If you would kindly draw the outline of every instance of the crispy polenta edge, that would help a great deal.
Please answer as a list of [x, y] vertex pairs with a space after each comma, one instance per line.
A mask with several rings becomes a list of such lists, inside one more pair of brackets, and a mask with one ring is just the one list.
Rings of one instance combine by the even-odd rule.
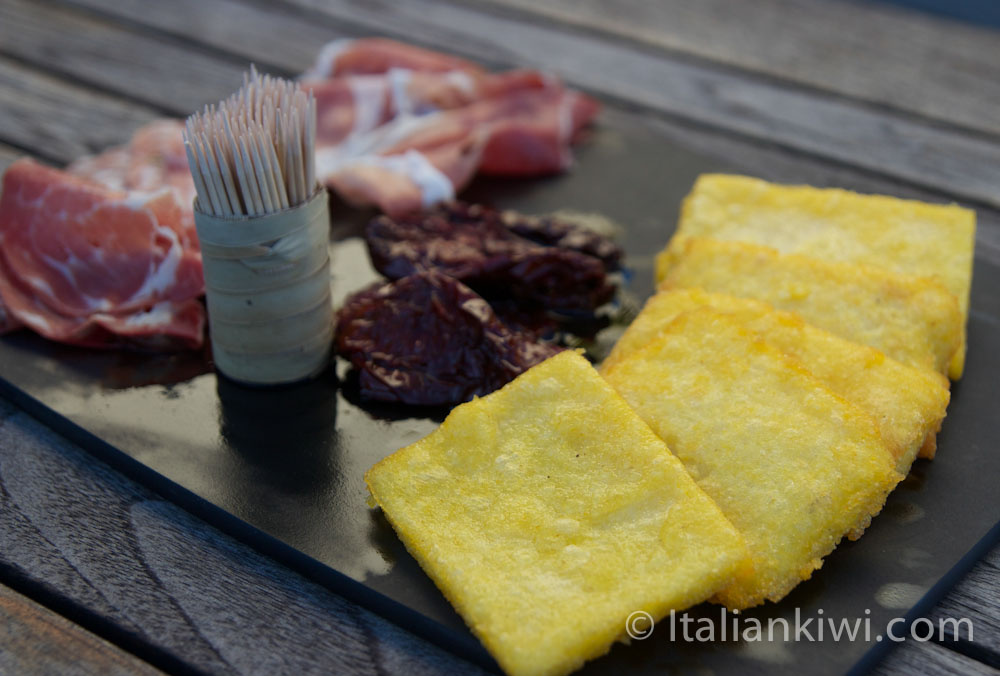
[[[580, 354], [567, 351], [545, 360], [578, 359], [592, 371], [595, 382], [613, 402], [633, 416], [638, 429], [655, 445], [661, 447], [669, 462], [689, 485], [681, 488], [687, 500], [697, 500], [714, 510], [721, 523], [727, 524], [732, 535], [732, 546], [726, 557], [717, 560], [712, 570], [703, 577], [703, 584], [672, 603], [661, 601], [635, 609], [647, 612], [656, 622], [673, 610], [682, 610], [707, 600], [713, 592], [731, 584], [749, 565], [749, 554], [742, 536], [715, 504], [690, 477], [680, 461], [654, 432], [638, 416], [616, 390], [610, 386]], [[383, 509], [384, 515], [408, 551], [418, 562], [444, 596], [459, 613], [470, 629], [509, 674], [526, 675], [559, 676], [578, 669], [585, 663], [606, 654], [616, 641], [628, 642], [624, 616], [618, 624], [618, 628], [590, 641], [587, 650], [555, 664], [544, 670], [519, 668], [505, 661], [507, 646], [496, 641], [494, 636], [473, 623], [470, 608], [466, 607], [464, 595], [448, 588], [444, 582], [453, 578], [448, 568], [433, 557], [434, 543], [396, 520], [390, 513]], [[375, 485], [375, 476], [381, 472], [392, 470], [393, 465], [404, 462], [406, 454], [413, 452], [438, 433], [448, 422], [447, 417], [442, 426], [424, 438], [397, 451], [377, 463], [365, 473], [365, 481], [370, 493], [369, 505], [383, 507]], [[492, 393], [465, 403], [461, 407], [485, 408], [489, 406], [489, 400], [515, 384], [516, 380]]]
[[647, 299], [639, 313], [618, 339], [608, 355], [599, 366], [599, 370], [602, 374], [641, 346], [644, 341], [637, 341], [637, 334], [649, 333], [649, 340], [663, 332], [670, 322], [662, 322], [656, 327], [648, 326], [650, 312], [658, 310], [659, 304], [669, 302], [666, 295], [673, 295], [673, 300], [679, 300], [678, 306], [682, 306], [671, 320], [676, 318], [684, 311], [697, 309], [703, 307], [709, 307], [731, 315], [732, 311], [729, 307], [720, 307], [716, 301], [724, 298], [733, 300], [741, 305], [740, 311], [752, 312], [762, 314], [768, 312], [783, 312], [761, 300], [707, 291], [698, 287], [659, 288], [652, 296]]
[[[913, 307], [928, 307], [932, 300], [936, 316], [927, 315], [921, 318], [927, 330], [926, 343], [921, 351], [923, 358], [908, 360], [897, 354], [895, 358], [911, 365], [947, 374], [950, 365], [962, 344], [964, 328], [958, 299], [934, 279], [891, 273], [873, 266], [849, 263], [835, 263], [799, 254], [784, 254], [771, 247], [739, 241], [692, 237], [686, 240], [681, 256], [666, 263], [661, 258], [657, 262], [657, 290], [683, 288], [699, 285], [677, 281], [678, 274], [685, 274], [685, 267], [688, 257], [723, 257], [730, 261], [745, 262], [749, 257], [764, 267], [777, 266], [784, 274], [793, 268], [810, 270], [819, 282], [821, 291], [829, 288], [829, 283], [856, 282], [863, 280], [866, 287], [870, 286], [891, 298], [907, 298]], [[727, 290], [708, 289], [719, 294]], [[786, 312], [795, 310], [778, 307]]]
[[[853, 369], [874, 367], [882, 370], [877, 375], [886, 378], [901, 377], [918, 392], [921, 406], [912, 410], [919, 413], [919, 427], [907, 430], [919, 436], [882, 438], [898, 460], [897, 469], [905, 475], [916, 457], [932, 458], [937, 433], [945, 416], [950, 397], [948, 379], [941, 373], [917, 368], [898, 362], [875, 348], [852, 341], [810, 324], [797, 314], [777, 309], [761, 300], [709, 292], [697, 287], [662, 289], [648, 299], [642, 310], [620, 338], [600, 368], [602, 375], [616, 363], [662, 332], [670, 322], [684, 311], [707, 307], [728, 315], [815, 375], [831, 389], [868, 411], [865, 400], [857, 400], [834, 383], [828, 382], [827, 376], [814, 370], [812, 363], [787, 350], [784, 340], [756, 325], [763, 320], [766, 326], [787, 328], [806, 341], [835, 348], [850, 361]], [[875, 422], [882, 429], [880, 416]]]
[[[703, 192], [718, 192], [720, 186], [725, 190], [735, 190], [754, 197], [765, 195], [773, 202], [775, 194], [794, 205], [805, 197], [832, 197], [849, 205], [848, 211], [855, 205], [866, 211], [885, 207], [909, 209], [914, 215], [957, 230], [961, 238], [968, 240], [968, 257], [966, 273], [968, 284], [961, 289], [938, 275], [916, 275], [922, 278], [939, 282], [956, 297], [962, 314], [961, 341], [948, 365], [947, 374], [951, 380], [959, 380], [963, 375], [967, 344], [967, 326], [973, 277], [973, 257], [977, 224], [976, 211], [954, 204], [937, 204], [879, 194], [868, 194], [835, 187], [823, 188], [802, 184], [773, 183], [757, 177], [735, 174], [707, 173], [698, 176], [691, 190], [683, 200], [677, 229], [665, 248], [656, 256], [655, 267], [657, 284], [661, 281], [667, 270], [682, 255], [685, 242], [692, 237], [714, 237], [712, 232], [689, 233], [686, 225], [694, 220], [695, 203]], [[921, 457], [934, 457], [931, 449], [928, 456], [921, 453]]]
[[692, 315], [704, 313], [727, 323], [752, 346], [753, 350], [769, 354], [773, 359], [826, 393], [841, 404], [848, 415], [867, 431], [871, 438], [885, 453], [885, 468], [878, 468], [880, 476], [875, 477], [870, 491], [861, 496], [854, 495], [849, 513], [853, 522], [841, 535], [828, 535], [810, 543], [811, 551], [797, 572], [797, 577], [791, 577], [765, 585], [748, 585], [744, 582], [753, 578], [757, 569], [755, 553], [751, 549], [751, 562], [730, 586], [723, 588], [711, 598], [712, 602], [724, 605], [731, 610], [742, 610], [759, 605], [767, 601], [778, 602], [801, 582], [810, 578], [813, 571], [820, 569], [824, 560], [846, 536], [851, 540], [857, 540], [871, 523], [872, 518], [881, 511], [889, 494], [903, 477], [896, 469], [892, 451], [885, 444], [874, 420], [858, 406], [835, 393], [798, 362], [788, 356], [730, 317], [709, 307], [699, 307], [680, 314], [656, 339], [612, 365], [605, 376], [612, 380], [616, 372], [629, 362], [657, 352], [661, 343], [670, 340], [670, 333], [682, 329]]

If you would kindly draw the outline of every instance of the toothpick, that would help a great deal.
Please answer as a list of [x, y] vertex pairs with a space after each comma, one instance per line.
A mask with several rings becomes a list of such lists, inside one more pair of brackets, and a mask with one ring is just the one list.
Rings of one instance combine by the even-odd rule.
[[221, 216], [256, 216], [296, 206], [311, 198], [316, 181], [314, 155], [316, 132], [316, 100], [311, 92], [307, 94], [292, 82], [259, 73], [254, 65], [244, 74], [242, 87], [218, 104], [208, 105], [187, 119], [184, 135], [185, 149], [192, 172], [200, 207], [208, 213]]

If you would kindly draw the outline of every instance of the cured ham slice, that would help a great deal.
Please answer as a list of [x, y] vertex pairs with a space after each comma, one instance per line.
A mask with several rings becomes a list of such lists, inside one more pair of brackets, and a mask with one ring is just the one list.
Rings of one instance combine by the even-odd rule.
[[570, 146], [599, 111], [599, 103], [584, 95], [565, 88], [555, 79], [530, 69], [491, 74], [463, 60], [383, 39], [335, 41], [322, 50], [314, 67], [303, 76], [304, 84], [314, 92], [318, 105], [317, 172], [321, 179], [348, 202], [359, 206], [374, 205], [394, 217], [452, 199], [478, 172], [507, 176], [537, 176], [563, 171], [572, 164]]
[[538, 176], [563, 171], [572, 165], [572, 157], [569, 146], [579, 135], [582, 129], [598, 112], [599, 105], [592, 99], [572, 91], [561, 89], [548, 89], [540, 92], [520, 92], [497, 101], [487, 100], [470, 106], [471, 118], [476, 125], [488, 129], [487, 141], [480, 162], [479, 171], [486, 174], [508, 176]]
[[[570, 146], [599, 111], [595, 100], [563, 87], [555, 78], [528, 68], [493, 74], [463, 59], [380, 38], [335, 41], [322, 49], [313, 68], [301, 78], [317, 99], [317, 172], [320, 180], [353, 206], [374, 206], [395, 217], [452, 199], [479, 173], [508, 176], [537, 176], [563, 171], [573, 163]], [[147, 191], [170, 186], [184, 207], [184, 224], [192, 247], [196, 245], [191, 208], [195, 191], [184, 152], [180, 120], [159, 120], [141, 128], [127, 145], [73, 163], [67, 171], [94, 179], [116, 190]]]
[[128, 193], [24, 159], [11, 164], [4, 175], [0, 209], [0, 297], [10, 317], [52, 340], [96, 347], [128, 346], [163, 349], [200, 346], [203, 340], [204, 310], [198, 299], [204, 290], [200, 254], [192, 246], [184, 221], [184, 210], [173, 190], [166, 187], [154, 193]]
[[483, 68], [463, 59], [384, 38], [348, 39], [333, 40], [323, 48], [317, 58], [314, 67], [305, 75], [312, 79], [320, 79], [348, 75], [382, 74], [394, 68], [425, 72], [446, 72], [459, 71], [469, 73], [483, 73]]
[[520, 70], [497, 74], [474, 76], [462, 71], [440, 72], [420, 72], [395, 68], [383, 74], [347, 76], [323, 80], [305, 80], [306, 84], [317, 98], [318, 116], [318, 144], [323, 145], [336, 145], [348, 139], [357, 146], [358, 139], [398, 116], [422, 116], [439, 111], [460, 108], [484, 99], [496, 99], [519, 92], [553, 90], [554, 80], [536, 71]]
[[160, 119], [143, 126], [136, 131], [127, 145], [110, 149], [100, 154], [76, 160], [66, 168], [69, 173], [94, 180], [114, 190], [143, 193], [157, 192], [168, 186], [174, 193], [181, 208], [181, 234], [184, 247], [197, 249], [198, 245], [194, 225], [192, 204], [196, 193], [192, 176], [188, 167], [182, 136], [183, 124], [180, 120]]

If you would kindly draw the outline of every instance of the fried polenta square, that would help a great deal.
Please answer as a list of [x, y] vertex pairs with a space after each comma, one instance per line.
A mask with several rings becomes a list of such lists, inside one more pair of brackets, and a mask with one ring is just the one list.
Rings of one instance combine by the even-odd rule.
[[662, 442], [580, 354], [565, 351], [528, 370], [499, 391], [456, 407], [436, 432], [377, 463], [365, 476], [370, 492], [405, 545], [506, 672], [513, 675], [564, 674], [607, 652], [613, 642], [623, 636], [628, 615], [640, 609], [657, 618], [703, 601], [730, 582], [748, 559], [743, 539]]
[[940, 205], [879, 195], [864, 195], [841, 189], [780, 185], [747, 176], [710, 174], [700, 176], [683, 204], [678, 229], [668, 248], [677, 255], [691, 236], [765, 245], [784, 253], [802, 254], [828, 261], [868, 265], [893, 272], [936, 280], [956, 297], [962, 315], [963, 341], [950, 367], [951, 378], [961, 378], [964, 362], [964, 328], [968, 314], [976, 224], [976, 212], [956, 205]]
[[661, 290], [650, 298], [601, 366], [602, 372], [650, 342], [675, 319], [685, 312], [701, 307], [709, 307], [728, 316], [786, 355], [796, 360], [834, 392], [857, 405], [874, 419], [886, 444], [897, 460], [897, 470], [905, 475], [922, 448], [934, 449], [933, 441], [945, 416], [950, 394], [947, 381], [941, 374], [905, 365], [870, 347], [844, 339], [807, 323], [798, 315], [780, 311], [761, 301], [708, 292], [701, 289]]
[[714, 597], [733, 610], [779, 600], [811, 574], [845, 535], [857, 537], [884, 505], [885, 498], [901, 477], [871, 417], [855, 405], [838, 396], [798, 364], [723, 313], [702, 307], [682, 314], [643, 347], [614, 364], [602, 374], [675, 453], [698, 484], [745, 537], [753, 565]]
[[762, 300], [779, 309], [799, 314], [808, 322], [849, 340], [871, 346], [906, 364], [945, 373], [962, 342], [962, 317], [956, 298], [933, 281], [900, 275], [861, 265], [828, 262], [806, 256], [782, 254], [772, 248], [744, 243], [691, 237], [677, 258], [658, 260], [657, 278], [662, 288], [702, 288], [709, 291]]

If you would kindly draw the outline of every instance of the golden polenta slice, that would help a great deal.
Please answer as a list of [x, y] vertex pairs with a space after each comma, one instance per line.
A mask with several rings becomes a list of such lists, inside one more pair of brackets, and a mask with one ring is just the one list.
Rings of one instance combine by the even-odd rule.
[[[683, 204], [678, 230], [669, 247], [676, 254], [689, 237], [701, 237], [754, 243], [774, 248], [781, 252], [809, 255], [826, 261], [864, 264], [903, 274], [935, 279], [957, 297], [963, 321], [963, 336], [968, 313], [976, 221], [975, 212], [955, 205], [939, 205], [878, 195], [864, 195], [845, 190], [779, 185], [746, 176], [708, 174], [700, 177]], [[964, 360], [964, 340], [951, 366], [950, 375], [956, 379], [961, 376]]]
[[827, 262], [805, 256], [780, 254], [774, 249], [750, 244], [691, 237], [673, 264], [658, 268], [658, 279], [665, 288], [700, 287], [709, 291], [762, 300], [779, 309], [797, 313], [810, 323], [850, 340], [874, 347], [903, 363], [944, 373], [961, 343], [962, 320], [957, 300], [937, 284], [922, 278], [901, 276], [868, 266]]
[[365, 475], [369, 489], [402, 541], [508, 674], [565, 674], [609, 650], [610, 644], [624, 634], [627, 616], [640, 609], [655, 617], [699, 603], [730, 582], [748, 559], [742, 538], [661, 441], [579, 353], [563, 352], [530, 369], [499, 391], [456, 407], [436, 432], [378, 463]]
[[798, 361], [835, 393], [852, 402], [871, 415], [878, 426], [884, 441], [897, 460], [897, 470], [905, 475], [920, 450], [925, 447], [933, 452], [935, 436], [945, 415], [950, 395], [946, 379], [937, 373], [908, 366], [886, 356], [876, 349], [847, 340], [804, 322], [798, 315], [780, 311], [761, 301], [708, 292], [698, 289], [662, 290], [649, 299], [642, 310], [620, 339], [602, 366], [602, 372], [651, 341], [682, 313], [701, 307], [708, 307], [727, 314], [730, 318], [756, 333], [758, 337]]
[[808, 578], [844, 535], [858, 536], [883, 506], [886, 496], [901, 477], [870, 416], [831, 391], [798, 364], [724, 314], [705, 307], [683, 313], [649, 343], [611, 366], [603, 375], [676, 454], [698, 484], [745, 537], [753, 566], [715, 596], [729, 608], [740, 609], [783, 598], [800, 581]]

